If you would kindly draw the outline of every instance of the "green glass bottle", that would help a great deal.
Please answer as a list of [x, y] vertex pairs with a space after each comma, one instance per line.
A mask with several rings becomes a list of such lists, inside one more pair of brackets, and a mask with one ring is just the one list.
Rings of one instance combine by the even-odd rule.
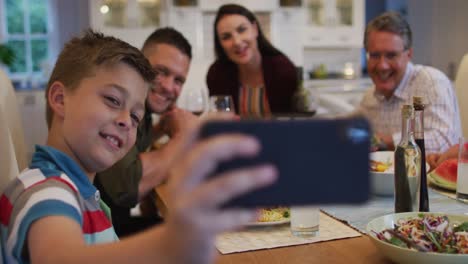
[[420, 175], [421, 152], [414, 138], [413, 132], [414, 116], [414, 109], [412, 105], [404, 105], [402, 108], [402, 129], [401, 140], [397, 147], [396, 146], [394, 163], [395, 169], [395, 213], [418, 211]]

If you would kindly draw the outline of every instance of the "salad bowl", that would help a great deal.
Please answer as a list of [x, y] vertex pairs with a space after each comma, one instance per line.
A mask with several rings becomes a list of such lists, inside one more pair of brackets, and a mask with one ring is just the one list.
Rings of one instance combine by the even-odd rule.
[[397, 263], [422, 263], [431, 264], [440, 263], [449, 264], [468, 263], [468, 254], [447, 253], [421, 252], [416, 250], [398, 246], [386, 241], [384, 241], [378, 238], [378, 234], [387, 229], [392, 229], [396, 223], [397, 224], [400, 219], [408, 219], [420, 217], [424, 215], [443, 216], [447, 216], [450, 225], [453, 226], [459, 225], [464, 222], [468, 222], [468, 215], [454, 215], [439, 213], [434, 213], [410, 212], [408, 213], [400, 213], [387, 215], [376, 218], [369, 222], [366, 229], [367, 233], [371, 240], [383, 255]]

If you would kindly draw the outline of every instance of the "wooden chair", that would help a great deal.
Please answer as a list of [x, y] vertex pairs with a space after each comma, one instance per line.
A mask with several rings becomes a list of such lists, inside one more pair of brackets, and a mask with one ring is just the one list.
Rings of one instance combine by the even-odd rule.
[[22, 125], [20, 115], [18, 111], [16, 96], [11, 82], [6, 74], [0, 69], [0, 194], [4, 189], [9, 181], [18, 175], [20, 170], [24, 169], [27, 165], [26, 150]]

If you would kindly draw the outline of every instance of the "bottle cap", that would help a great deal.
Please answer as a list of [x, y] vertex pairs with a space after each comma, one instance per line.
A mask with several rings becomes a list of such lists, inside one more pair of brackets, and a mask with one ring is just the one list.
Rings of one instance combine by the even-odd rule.
[[414, 114], [414, 109], [412, 105], [408, 105], [406, 104], [402, 106], [402, 116], [405, 118], [411, 118]]
[[424, 110], [425, 105], [424, 105], [423, 101], [423, 97], [419, 96], [414, 96], [413, 99], [413, 105], [416, 111], [417, 110]]

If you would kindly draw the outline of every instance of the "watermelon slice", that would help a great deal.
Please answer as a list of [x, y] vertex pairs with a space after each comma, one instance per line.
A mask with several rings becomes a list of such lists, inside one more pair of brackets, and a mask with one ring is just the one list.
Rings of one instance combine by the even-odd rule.
[[448, 159], [440, 164], [434, 171], [429, 174], [431, 181], [436, 185], [443, 188], [455, 191], [457, 183], [457, 175], [458, 159]]

